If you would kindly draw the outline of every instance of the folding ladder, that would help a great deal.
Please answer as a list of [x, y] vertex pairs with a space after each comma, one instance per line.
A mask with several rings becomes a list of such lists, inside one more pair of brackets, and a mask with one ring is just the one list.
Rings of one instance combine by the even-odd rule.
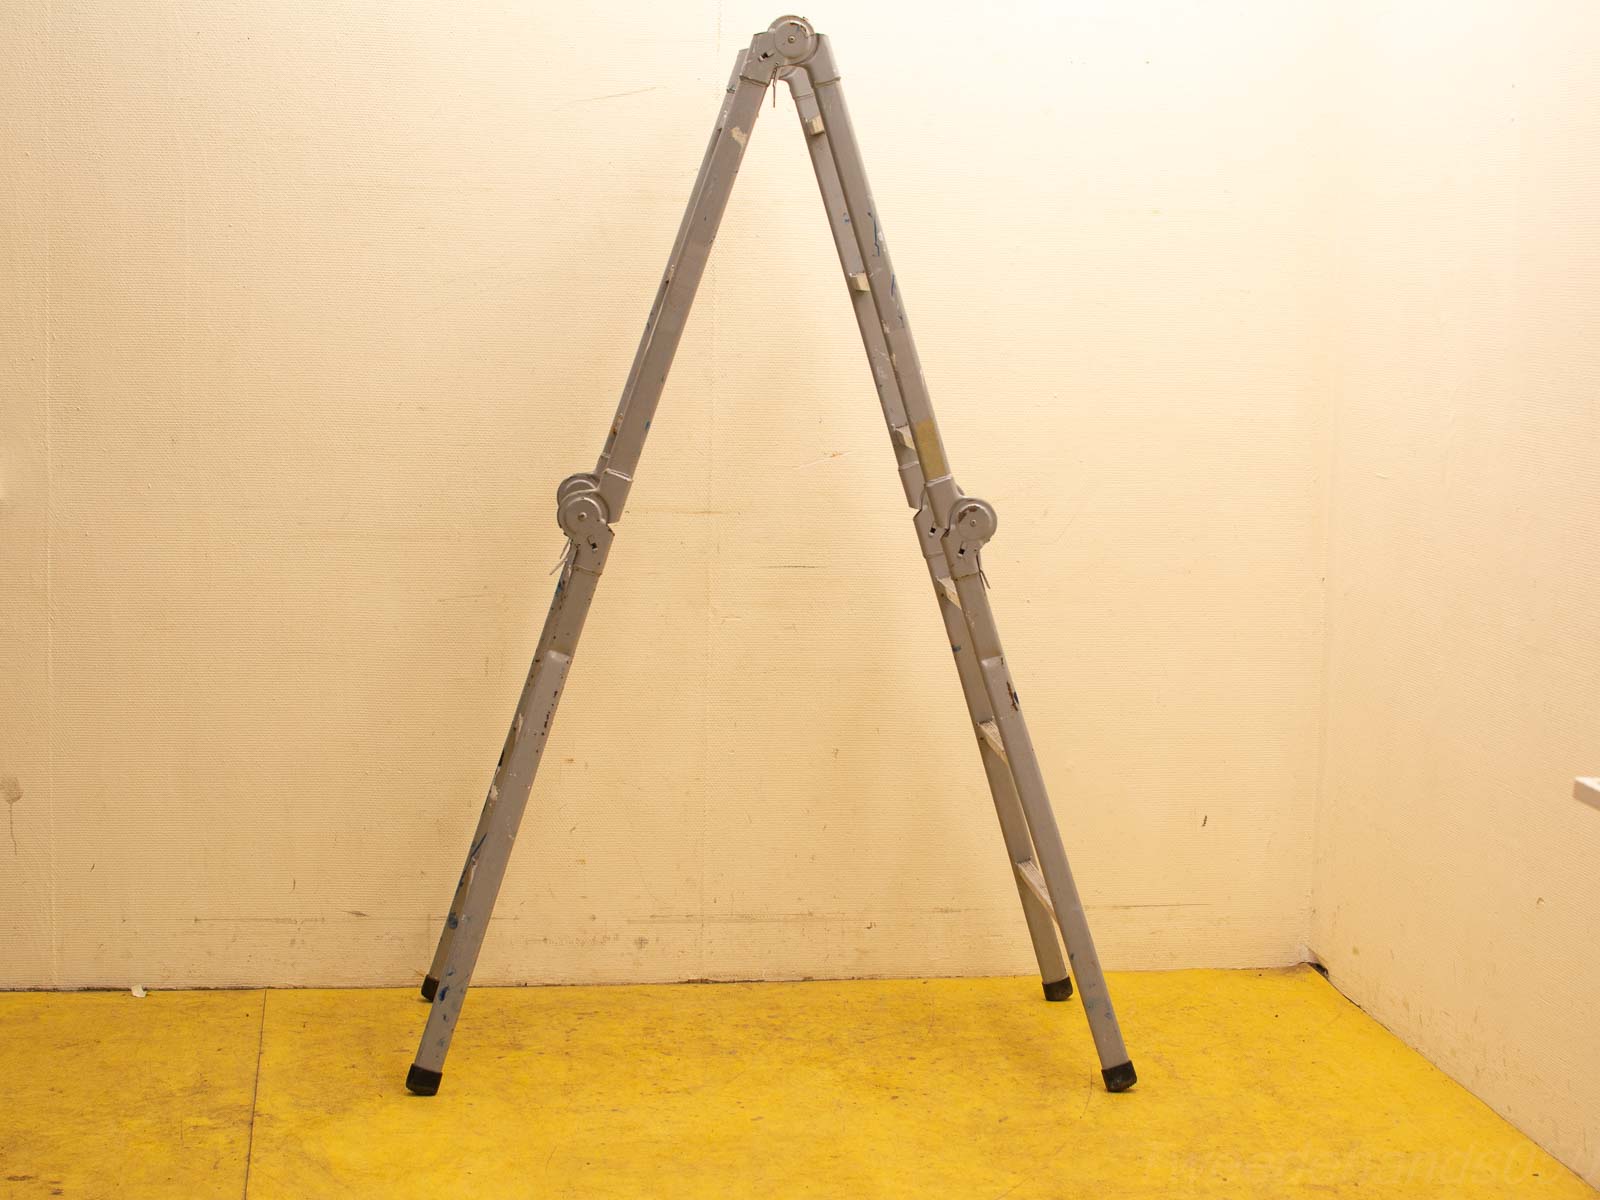
[[[790, 86], [878, 394], [917, 537], [949, 637], [1048, 1000], [1068, 999], [1074, 975], [1108, 1090], [1121, 1093], [1136, 1081], [999, 639], [978, 557], [998, 523], [992, 505], [962, 492], [951, 474], [848, 113], [828, 40], [799, 17], [781, 17], [741, 51], [602, 453], [593, 471], [570, 476], [557, 487], [557, 521], [569, 540], [559, 581], [421, 994], [432, 1004], [406, 1087], [423, 1096], [436, 1094], [447, 1054], [573, 656], [657, 406], [762, 100], [775, 79]], [[1066, 945], [1066, 962], [1054, 927]]]

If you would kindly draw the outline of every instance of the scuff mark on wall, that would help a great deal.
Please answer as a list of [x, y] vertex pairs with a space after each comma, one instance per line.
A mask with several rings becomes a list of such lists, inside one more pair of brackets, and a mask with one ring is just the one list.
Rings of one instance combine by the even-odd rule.
[[14, 856], [20, 854], [15, 829], [15, 806], [23, 798], [23, 791], [17, 778], [13, 775], [0, 776], [0, 798], [3, 798], [7, 806], [8, 825]]

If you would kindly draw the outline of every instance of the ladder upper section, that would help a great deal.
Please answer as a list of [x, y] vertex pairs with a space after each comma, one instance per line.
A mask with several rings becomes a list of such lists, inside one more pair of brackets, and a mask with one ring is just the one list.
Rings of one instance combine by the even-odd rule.
[[847, 280], [909, 504], [916, 509], [925, 504], [942, 529], [951, 527], [960, 497], [948, 465], [880, 221], [867, 184], [828, 39], [800, 17], [783, 16], [738, 54], [719, 115], [594, 474], [574, 477], [565, 496], [585, 508], [590, 522], [608, 526], [619, 519], [746, 147], [767, 88], [780, 78], [791, 86], [802, 119], [842, 262], [848, 263]]

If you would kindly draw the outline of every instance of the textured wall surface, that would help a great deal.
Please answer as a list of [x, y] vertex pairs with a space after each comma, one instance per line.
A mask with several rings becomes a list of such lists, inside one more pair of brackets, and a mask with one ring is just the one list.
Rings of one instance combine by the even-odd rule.
[[[777, 13], [750, 4], [614, 5], [91, 4], [6, 5], [6, 307], [0, 776], [16, 781], [0, 858], [1, 984], [393, 983], [416, 979], [426, 960], [550, 594], [555, 483], [594, 462], [737, 48]], [[1321, 652], [1323, 278], [1311, 208], [1323, 191], [1314, 128], [1323, 32], [1305, 13], [1168, 3], [1122, 12], [1039, 4], [1012, 10], [903, 5], [812, 14], [833, 37], [958, 479], [999, 507], [1002, 530], [985, 558], [1000, 621], [1103, 952], [1111, 966], [1250, 965], [1298, 961], [1307, 940]], [[1010, 873], [787, 95], [763, 113], [594, 610], [484, 958], [485, 980], [581, 980], [1026, 971], [1032, 964]]]
[[1600, 343], [1600, 78], [1593, 69], [1600, 10], [1581, 2], [1515, 6], [1481, 1], [1463, 5], [1366, 5], [1350, 10], [1351, 42], [1368, 66], [1350, 85], [1350, 155], [1339, 256], [1344, 307], [1334, 419], [1326, 764], [1317, 843], [1314, 947], [1339, 987], [1596, 1183], [1600, 1173], [1600, 814], [1571, 798], [1573, 777], [1600, 769]]

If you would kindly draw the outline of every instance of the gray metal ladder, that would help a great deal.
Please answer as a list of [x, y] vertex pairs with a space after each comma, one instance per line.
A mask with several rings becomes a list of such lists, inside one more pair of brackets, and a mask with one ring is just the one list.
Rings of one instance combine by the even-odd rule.
[[637, 464], [763, 98], [775, 79], [790, 85], [888, 429], [902, 484], [950, 642], [1048, 1000], [1067, 1000], [1075, 977], [1108, 1091], [1123, 1092], [1136, 1082], [998, 635], [978, 557], [996, 529], [996, 513], [989, 503], [962, 493], [951, 474], [828, 42], [800, 17], [781, 17], [739, 53], [715, 127], [601, 455], [593, 471], [568, 477], [557, 489], [557, 521], [569, 540], [560, 579], [421, 994], [432, 1004], [406, 1087], [421, 1095], [434, 1095], [573, 656], [635, 474]]

